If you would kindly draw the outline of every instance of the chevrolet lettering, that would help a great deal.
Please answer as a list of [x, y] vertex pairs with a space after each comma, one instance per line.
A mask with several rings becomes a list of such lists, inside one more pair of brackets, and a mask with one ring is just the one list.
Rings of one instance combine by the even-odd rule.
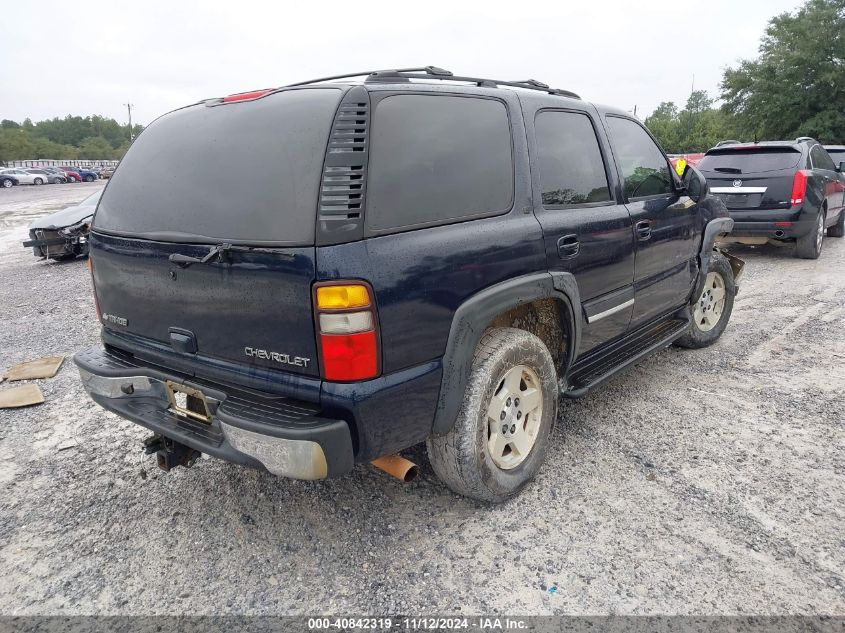
[[292, 357], [288, 354], [268, 351], [264, 349], [260, 349], [251, 347], [245, 347], [244, 351], [247, 356], [267, 360], [271, 360], [279, 363], [297, 366], [306, 368], [311, 359], [297, 356]]

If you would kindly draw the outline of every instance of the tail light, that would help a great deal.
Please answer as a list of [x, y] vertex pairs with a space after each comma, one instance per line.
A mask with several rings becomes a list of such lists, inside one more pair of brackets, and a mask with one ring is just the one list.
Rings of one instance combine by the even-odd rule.
[[807, 170], [799, 170], [795, 173], [790, 202], [793, 205], [802, 204], [805, 196], [807, 181]]
[[87, 266], [91, 274], [92, 292], [94, 298], [95, 308], [98, 320], [100, 323], [102, 320], [101, 311], [97, 297], [95, 288], [94, 283], [94, 274], [93, 263], [89, 253], [89, 256], [87, 262]]
[[314, 299], [317, 330], [321, 355], [322, 376], [325, 380], [344, 382], [370, 379], [380, 375], [380, 355], [375, 306], [371, 289], [368, 285], [354, 282], [331, 282], [315, 286]]
[[271, 92], [274, 89], [264, 89], [236, 94], [225, 96], [222, 101], [225, 103], [257, 99]]

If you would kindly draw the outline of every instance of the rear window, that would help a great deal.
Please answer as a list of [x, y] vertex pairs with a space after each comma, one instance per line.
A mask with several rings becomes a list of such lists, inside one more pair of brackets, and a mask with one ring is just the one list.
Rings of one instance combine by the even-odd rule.
[[513, 170], [510, 128], [505, 104], [493, 99], [436, 95], [394, 95], [382, 99], [375, 108], [370, 147], [366, 219], [371, 232], [379, 232], [425, 226], [505, 212], [511, 208], [513, 195]]
[[703, 171], [712, 171], [735, 174], [768, 172], [796, 168], [801, 158], [801, 151], [789, 148], [755, 148], [753, 149], [728, 149], [711, 151], [700, 161], [697, 167]]
[[94, 224], [99, 230], [165, 241], [192, 242], [227, 242], [258, 245], [305, 245], [314, 243], [318, 190], [331, 123], [343, 92], [338, 88], [288, 90], [256, 100], [215, 106], [197, 105], [177, 110], [158, 119], [137, 138], [110, 180], [99, 205]]

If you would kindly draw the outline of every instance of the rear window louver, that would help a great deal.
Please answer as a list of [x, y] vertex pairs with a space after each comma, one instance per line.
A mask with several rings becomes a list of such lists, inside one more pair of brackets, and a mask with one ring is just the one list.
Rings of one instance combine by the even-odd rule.
[[329, 140], [321, 181], [318, 214], [317, 245], [336, 244], [360, 239], [363, 235], [363, 217], [366, 183], [367, 158], [368, 154], [370, 112], [368, 92], [362, 87], [354, 87], [344, 97], [335, 116]]

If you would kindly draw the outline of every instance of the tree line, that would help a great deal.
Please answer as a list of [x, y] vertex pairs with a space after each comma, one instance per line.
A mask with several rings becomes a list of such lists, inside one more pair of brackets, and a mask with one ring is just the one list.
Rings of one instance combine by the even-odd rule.
[[682, 110], [674, 102], [663, 102], [644, 122], [669, 153], [689, 153], [706, 151], [720, 141], [730, 139], [749, 141], [794, 139], [800, 136], [808, 136], [829, 144], [845, 144], [845, 0], [809, 0], [794, 12], [781, 14], [770, 20], [761, 40], [758, 59], [740, 61], [737, 67], [725, 69], [720, 86], [721, 106], [715, 107], [716, 100], [704, 90], [693, 91]]
[[[77, 159], [95, 160], [121, 159], [129, 147], [129, 126], [120, 124], [116, 120], [96, 115], [84, 117], [68, 115], [64, 118], [55, 118], [34, 123], [28, 118], [20, 123], [7, 119], [0, 120], [0, 163], [14, 160], [45, 159], [72, 160]], [[134, 124], [132, 132], [134, 138], [144, 127]]]

